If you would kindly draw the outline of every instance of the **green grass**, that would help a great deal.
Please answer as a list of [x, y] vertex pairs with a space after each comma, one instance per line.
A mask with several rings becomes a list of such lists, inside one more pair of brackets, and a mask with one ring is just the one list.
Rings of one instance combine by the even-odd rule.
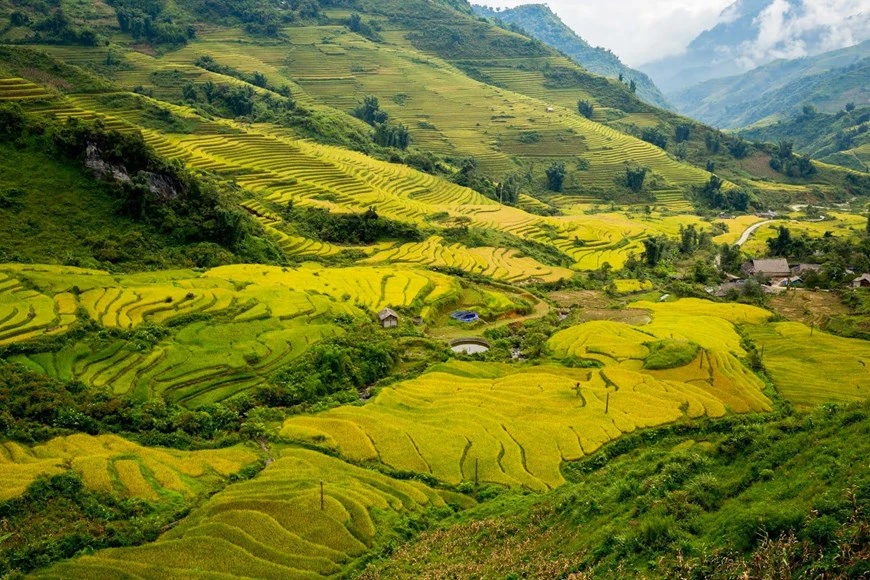
[[651, 370], [661, 370], [681, 367], [686, 365], [695, 360], [700, 350], [699, 346], [690, 342], [673, 340], [664, 340], [648, 344], [650, 353], [644, 361], [644, 368]]

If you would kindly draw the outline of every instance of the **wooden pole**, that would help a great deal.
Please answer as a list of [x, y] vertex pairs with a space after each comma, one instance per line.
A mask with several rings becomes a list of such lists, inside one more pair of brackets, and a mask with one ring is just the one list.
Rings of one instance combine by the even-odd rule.
[[320, 503], [321, 511], [325, 510], [324, 491], [324, 483], [321, 479], [320, 484]]
[[609, 414], [609, 403], [610, 395], [609, 390], [606, 394], [606, 401], [605, 414]]
[[475, 485], [477, 486], [479, 482], [479, 459], [475, 457]]
[[814, 323], [812, 324], [811, 325], [811, 338], [814, 334], [814, 327], [815, 327]]

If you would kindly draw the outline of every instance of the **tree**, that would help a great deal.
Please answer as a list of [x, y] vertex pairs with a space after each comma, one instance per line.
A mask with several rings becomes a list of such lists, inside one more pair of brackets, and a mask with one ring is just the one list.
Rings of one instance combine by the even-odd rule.
[[633, 80], [631, 80], [629, 86], [631, 93], [635, 94], [637, 91], [637, 85], [635, 81]]
[[771, 254], [777, 256], [785, 256], [791, 251], [793, 242], [790, 229], [784, 226], [779, 226], [777, 237], [767, 240], [767, 244]]
[[854, 102], [850, 102], [846, 104], [845, 109], [846, 112], [851, 112], [855, 110], [856, 106]]
[[692, 254], [699, 248], [700, 244], [701, 236], [694, 224], [691, 224], [687, 227], [680, 226], [680, 243], [679, 250], [681, 254], [688, 255]]
[[642, 191], [644, 184], [646, 175], [648, 170], [645, 168], [628, 166], [626, 169], [626, 181], [628, 188], [634, 191]]
[[358, 106], [351, 114], [356, 117], [373, 126], [379, 124], [386, 123], [389, 117], [388, 114], [380, 110], [379, 98], [373, 96], [366, 96], [363, 103]]
[[719, 152], [721, 148], [721, 139], [718, 133], [708, 132], [705, 136], [705, 144], [708, 151], [715, 154]]
[[689, 140], [691, 135], [691, 125], [687, 124], [681, 124], [676, 127], [675, 132], [675, 139], [676, 143], [682, 143]]
[[497, 184], [496, 191], [500, 202], [507, 205], [516, 205], [519, 200], [519, 196], [521, 187], [521, 180], [519, 176], [515, 175], [510, 175], [501, 183]]
[[618, 78], [619, 82], [622, 83], [624, 82], [624, 75], [623, 73], [619, 73]]
[[652, 237], [643, 241], [645, 250], [643, 256], [646, 263], [649, 267], [656, 267], [666, 258], [670, 248], [670, 242], [666, 237], [662, 236]]
[[714, 161], [712, 160], [708, 160], [706, 164], [706, 170], [710, 173], [714, 173], [716, 169], [716, 165]]
[[719, 261], [720, 267], [723, 272], [736, 272], [740, 267], [742, 263], [742, 253], [740, 247], [736, 245], [723, 244], [720, 248], [719, 255]]
[[548, 185], [548, 189], [555, 192], [562, 192], [566, 175], [566, 168], [564, 163], [560, 162], [554, 162], [546, 172]]
[[663, 149], [667, 149], [668, 137], [662, 131], [657, 128], [644, 128], [640, 137], [644, 140]]
[[734, 158], [739, 160], [744, 158], [748, 155], [749, 151], [749, 144], [742, 139], [738, 138], [738, 139], [731, 141], [728, 145], [729, 150], [731, 154]]
[[870, 214], [868, 214], [867, 225], [866, 223], [865, 231], [868, 236], [870, 236]]
[[594, 112], [594, 105], [590, 102], [586, 100], [580, 100], [578, 103], [578, 110], [582, 115], [588, 119], [592, 119]]

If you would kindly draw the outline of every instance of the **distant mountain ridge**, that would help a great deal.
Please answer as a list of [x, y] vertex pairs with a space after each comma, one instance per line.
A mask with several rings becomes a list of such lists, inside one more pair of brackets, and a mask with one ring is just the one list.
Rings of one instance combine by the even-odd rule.
[[637, 95], [650, 104], [667, 109], [673, 108], [665, 97], [649, 76], [622, 63], [618, 57], [606, 48], [593, 47], [568, 26], [546, 4], [527, 4], [510, 9], [498, 10], [486, 6], [474, 5], [474, 11], [479, 16], [500, 20], [504, 24], [518, 27], [528, 35], [560, 51], [591, 72], [610, 78], [618, 78], [621, 74], [627, 82], [634, 80], [637, 85]]
[[824, 4], [807, 0], [739, 0], [723, 11], [717, 25], [701, 34], [689, 45], [684, 53], [643, 65], [640, 69], [649, 75], [668, 97], [691, 86], [716, 78], [738, 75], [778, 59], [792, 59], [820, 54], [859, 43], [870, 38], [870, 18], [865, 3], [843, 0], [832, 0]]
[[823, 112], [834, 113], [851, 101], [861, 106], [870, 100], [870, 40], [859, 45], [810, 57], [791, 60], [778, 60], [741, 75], [706, 81], [672, 95], [672, 101], [680, 112], [714, 126], [734, 129], [790, 117], [808, 103]]

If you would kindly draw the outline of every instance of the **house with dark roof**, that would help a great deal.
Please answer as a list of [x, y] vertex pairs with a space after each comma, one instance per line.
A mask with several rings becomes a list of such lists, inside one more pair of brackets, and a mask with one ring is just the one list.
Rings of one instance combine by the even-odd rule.
[[398, 326], [399, 320], [399, 315], [393, 310], [389, 308], [384, 308], [378, 315], [379, 320], [382, 328], [394, 328]]
[[774, 259], [765, 259], [753, 260], [744, 264], [741, 269], [747, 276], [761, 276], [769, 278], [787, 278], [791, 276], [792, 272], [786, 259], [782, 258], [776, 258]]
[[867, 273], [853, 280], [852, 285], [855, 288], [870, 288], [870, 273]]

